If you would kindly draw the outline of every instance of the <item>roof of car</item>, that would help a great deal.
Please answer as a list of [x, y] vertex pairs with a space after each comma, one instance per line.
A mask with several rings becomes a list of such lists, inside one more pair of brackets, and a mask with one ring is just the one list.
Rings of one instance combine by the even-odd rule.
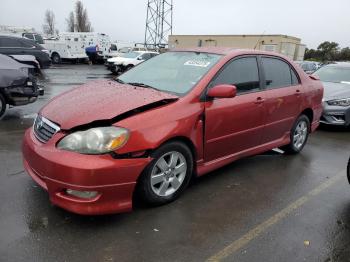
[[334, 62], [336, 63], [331, 63], [324, 66], [339, 67], [346, 67], [346, 68], [350, 67], [350, 62]]
[[283, 55], [273, 52], [264, 51], [260, 50], [248, 49], [243, 49], [224, 47], [194, 47], [196, 48], [191, 48], [173, 49], [169, 51], [171, 51], [182, 52], [180, 51], [187, 52], [196, 52], [209, 53], [223, 55], [230, 55], [242, 53], [249, 54], [263, 54], [270, 55], [279, 56], [283, 57]]

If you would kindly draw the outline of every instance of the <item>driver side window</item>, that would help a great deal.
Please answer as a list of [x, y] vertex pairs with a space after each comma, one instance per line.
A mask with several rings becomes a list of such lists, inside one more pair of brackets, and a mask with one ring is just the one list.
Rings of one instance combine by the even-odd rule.
[[244, 57], [242, 58], [235, 59], [230, 62], [224, 66], [223, 70], [219, 73], [211, 83], [210, 88], [214, 87], [214, 86], [222, 84], [226, 84], [235, 85], [237, 88], [237, 94], [241, 94], [255, 92], [260, 91], [260, 83], [257, 59], [256, 57]]

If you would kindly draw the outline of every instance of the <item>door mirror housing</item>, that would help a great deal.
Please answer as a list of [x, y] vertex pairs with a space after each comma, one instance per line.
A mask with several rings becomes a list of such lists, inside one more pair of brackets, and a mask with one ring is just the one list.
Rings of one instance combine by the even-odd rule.
[[237, 93], [237, 89], [235, 85], [221, 84], [223, 85], [219, 85], [215, 86], [208, 91], [207, 96], [211, 98], [231, 98], [235, 97]]

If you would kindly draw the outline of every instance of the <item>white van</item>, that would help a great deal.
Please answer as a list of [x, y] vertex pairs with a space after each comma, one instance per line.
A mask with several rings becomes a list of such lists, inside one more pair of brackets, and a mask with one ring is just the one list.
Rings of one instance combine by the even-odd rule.
[[63, 59], [76, 60], [87, 59], [86, 48], [95, 47], [98, 56], [101, 56], [102, 59], [108, 54], [111, 43], [108, 35], [92, 32], [63, 32], [58, 35], [55, 39], [50, 38], [45, 41], [44, 47], [50, 51], [51, 58], [54, 63], [59, 63]]

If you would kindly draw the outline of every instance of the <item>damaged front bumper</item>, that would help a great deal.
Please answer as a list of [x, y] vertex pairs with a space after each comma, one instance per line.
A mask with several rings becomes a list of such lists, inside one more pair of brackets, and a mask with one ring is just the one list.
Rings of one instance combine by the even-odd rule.
[[44, 91], [42, 87], [39, 86], [36, 82], [37, 81], [29, 80], [23, 85], [10, 86], [5, 88], [4, 89], [4, 94], [6, 95], [7, 99], [9, 105], [13, 106], [17, 106], [24, 105], [35, 102], [36, 101], [38, 96], [40, 96], [44, 95]]

